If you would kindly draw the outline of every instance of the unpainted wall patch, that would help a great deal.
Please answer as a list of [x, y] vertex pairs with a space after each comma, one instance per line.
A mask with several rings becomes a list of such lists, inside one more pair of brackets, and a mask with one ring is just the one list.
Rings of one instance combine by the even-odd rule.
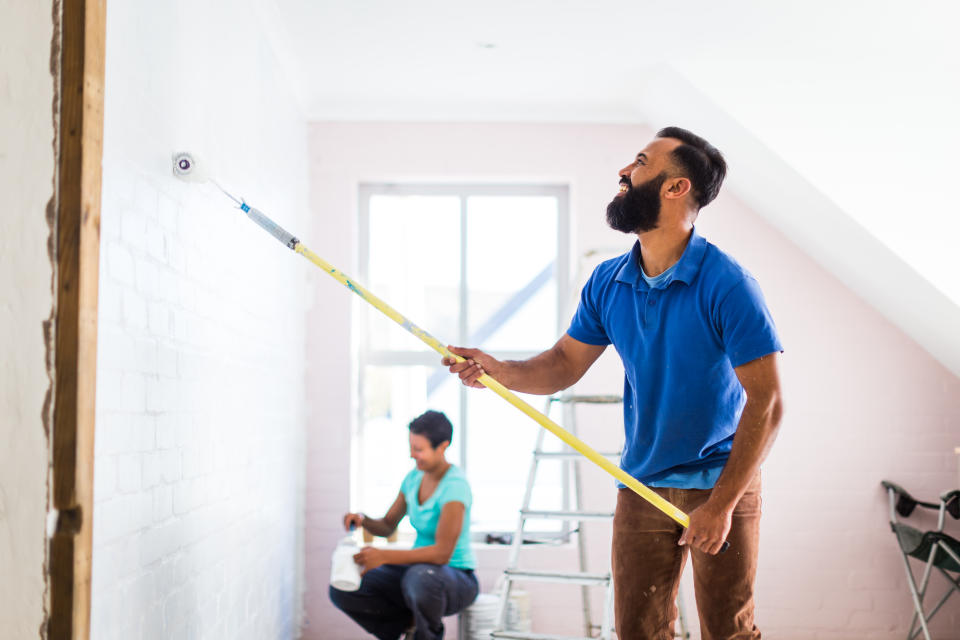
[[[61, 0], [53, 0], [51, 7], [52, 35], [50, 45], [49, 70], [53, 86], [53, 94], [51, 107], [52, 145], [54, 164], [50, 197], [46, 206], [45, 217], [48, 228], [47, 253], [51, 266], [50, 290], [51, 294], [51, 305], [48, 317], [41, 323], [45, 352], [45, 366], [48, 382], [41, 411], [41, 418], [45, 436], [46, 458], [45, 490], [46, 502], [45, 510], [49, 513], [51, 508], [52, 457], [52, 444], [51, 440], [53, 413], [53, 400], [55, 388], [55, 321], [57, 309], [57, 220], [60, 155], [59, 133], [60, 117], [60, 78], [62, 47], [62, 9]], [[50, 540], [44, 539], [43, 582], [43, 612], [38, 634], [42, 640], [48, 637], [51, 593], [50, 576]]]

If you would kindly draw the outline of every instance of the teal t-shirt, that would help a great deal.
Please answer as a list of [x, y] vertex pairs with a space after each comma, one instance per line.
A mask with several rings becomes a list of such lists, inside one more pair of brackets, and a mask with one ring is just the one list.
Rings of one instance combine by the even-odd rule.
[[459, 537], [449, 563], [451, 567], [471, 570], [476, 568], [476, 562], [470, 543], [470, 516], [472, 500], [472, 493], [465, 475], [459, 467], [451, 465], [434, 491], [423, 504], [419, 503], [418, 496], [424, 472], [417, 469], [411, 470], [404, 479], [401, 488], [407, 507], [407, 515], [417, 534], [413, 549], [435, 544], [436, 529], [443, 506], [449, 502], [461, 502], [465, 508], [464, 519]]

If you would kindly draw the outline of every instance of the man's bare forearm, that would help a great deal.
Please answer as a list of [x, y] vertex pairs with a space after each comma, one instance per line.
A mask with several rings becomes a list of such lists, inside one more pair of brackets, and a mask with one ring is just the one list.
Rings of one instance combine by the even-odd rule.
[[778, 392], [767, 397], [757, 398], [748, 398], [741, 417], [728, 460], [711, 494], [710, 501], [731, 510], [743, 494], [769, 452], [776, 438], [783, 413], [782, 401]]
[[480, 389], [483, 385], [479, 380], [485, 373], [508, 388], [520, 392], [542, 395], [551, 394], [568, 387], [578, 381], [604, 350], [605, 346], [582, 343], [564, 334], [553, 347], [532, 358], [520, 361], [501, 361], [478, 349], [449, 347], [450, 351], [461, 357], [460, 361], [447, 357], [442, 360], [443, 364], [460, 377], [463, 385]]
[[521, 392], [542, 395], [547, 395], [566, 389], [578, 381], [601, 354], [606, 347], [599, 345], [589, 345], [578, 341], [565, 334], [552, 348], [526, 360], [502, 362], [499, 373], [503, 377], [499, 377], [491, 370], [491, 375], [510, 389]]
[[551, 349], [529, 359], [520, 361], [512, 360], [502, 362], [501, 378], [491, 374], [500, 382], [514, 391], [538, 395], [547, 395], [568, 388], [580, 377], [571, 372], [564, 365], [564, 357], [555, 349]]

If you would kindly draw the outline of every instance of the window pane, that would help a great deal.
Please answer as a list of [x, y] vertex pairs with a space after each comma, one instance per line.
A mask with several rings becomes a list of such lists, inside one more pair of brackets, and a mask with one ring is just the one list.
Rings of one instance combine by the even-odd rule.
[[[443, 411], [454, 425], [453, 441], [446, 454], [447, 460], [455, 464], [460, 464], [459, 380], [442, 368], [417, 366], [367, 366], [363, 368], [362, 426], [357, 445], [360, 469], [357, 509], [365, 510], [373, 517], [381, 517], [397, 497], [403, 477], [415, 466], [409, 455], [408, 424], [412, 419], [429, 409]], [[404, 524], [401, 529], [406, 530], [410, 525]], [[443, 376], [432, 375], [439, 371]]]
[[467, 221], [468, 344], [480, 346], [489, 350], [540, 350], [551, 346], [557, 339], [557, 293], [555, 267], [557, 252], [558, 203], [556, 197], [536, 196], [475, 196], [467, 199]]
[[[479, 346], [488, 350], [537, 351], [553, 345], [558, 334], [556, 269], [558, 245], [559, 202], [556, 196], [476, 196], [371, 194], [369, 199], [367, 286], [378, 296], [443, 342]], [[467, 392], [466, 421], [460, 425], [460, 383], [440, 367], [422, 366], [421, 354], [429, 347], [364, 305], [361, 313], [366, 316], [361, 353], [369, 354], [378, 364], [361, 367], [362, 424], [355, 442], [360, 486], [355, 489], [356, 507], [381, 516], [396, 497], [402, 479], [414, 465], [409, 458], [407, 422], [429, 408], [444, 411], [454, 424], [454, 439], [446, 458], [467, 469], [474, 495], [472, 531], [514, 531], [526, 484], [534, 443], [542, 427], [491, 392]], [[557, 509], [564, 506], [563, 465], [555, 461], [541, 462], [530, 506], [535, 509]], [[460, 247], [466, 244], [467, 336], [460, 335], [461, 297]], [[527, 531], [551, 532], [563, 529], [562, 521], [528, 521]], [[561, 443], [554, 435], [545, 434], [545, 449], [558, 449]], [[527, 402], [542, 410], [544, 398], [528, 395]], [[466, 228], [461, 229], [461, 202], [467, 203]], [[460, 453], [465, 451], [467, 465], [460, 464]], [[400, 530], [411, 531], [406, 519]]]
[[[474, 499], [472, 518], [476, 531], [515, 531], [519, 511], [521, 507], [536, 439], [541, 426], [490, 391], [468, 393], [467, 401], [468, 438], [467, 445], [469, 459], [468, 472]], [[545, 461], [539, 465], [530, 508], [543, 510], [560, 509], [562, 501], [561, 462]], [[559, 520], [529, 521], [525, 529], [529, 531], [559, 531], [562, 525]], [[544, 397], [517, 394], [536, 409], [544, 410]], [[545, 450], [559, 450], [560, 440], [548, 432], [545, 436], [544, 445]]]
[[[458, 341], [460, 262], [460, 199], [455, 196], [410, 196], [374, 195], [370, 197], [368, 288], [399, 312], [444, 343], [452, 343]], [[430, 350], [425, 344], [374, 310], [367, 313], [368, 338], [367, 345], [370, 349]]]

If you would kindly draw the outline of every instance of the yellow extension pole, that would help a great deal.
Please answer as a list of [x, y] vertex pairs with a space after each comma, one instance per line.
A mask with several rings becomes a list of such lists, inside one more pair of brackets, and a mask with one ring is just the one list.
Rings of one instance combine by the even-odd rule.
[[[485, 374], [478, 379], [482, 384], [493, 391], [592, 462], [597, 465], [684, 527], [689, 527], [688, 515], [601, 455], [594, 449], [527, 403], [489, 375]], [[461, 362], [465, 359], [451, 352], [433, 336], [413, 323], [386, 303], [314, 253], [294, 238], [293, 250], [318, 266], [374, 307], [443, 356]]]

